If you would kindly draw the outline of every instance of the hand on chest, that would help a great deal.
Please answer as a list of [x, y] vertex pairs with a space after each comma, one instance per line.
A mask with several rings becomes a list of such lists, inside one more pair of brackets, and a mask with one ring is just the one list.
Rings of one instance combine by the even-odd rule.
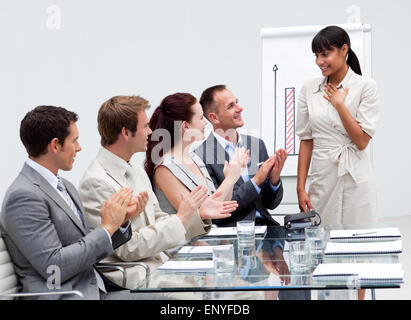
[[[346, 133], [345, 129], [341, 120], [341, 118], [337, 110], [332, 103], [326, 100], [323, 96], [326, 94], [322, 90], [312, 95], [311, 103], [309, 105], [310, 121], [314, 129], [317, 127], [322, 128], [325, 126], [336, 129], [342, 133]], [[353, 117], [355, 119], [357, 116], [358, 109], [361, 102], [361, 96], [360, 92], [354, 90], [350, 90], [345, 98], [344, 102], [345, 106]], [[338, 90], [343, 91], [343, 87]]]

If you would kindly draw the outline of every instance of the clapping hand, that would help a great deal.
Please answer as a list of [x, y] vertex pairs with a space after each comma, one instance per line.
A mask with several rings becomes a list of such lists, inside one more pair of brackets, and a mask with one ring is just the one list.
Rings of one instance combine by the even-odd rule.
[[239, 147], [241, 148], [236, 148], [234, 153], [230, 160], [230, 162], [225, 161], [223, 172], [226, 179], [229, 179], [232, 183], [236, 183], [239, 178], [241, 175], [242, 171], [246, 168], [249, 157], [249, 150], [245, 151], [247, 150], [243, 147]]
[[200, 217], [204, 220], [205, 219], [218, 219], [227, 218], [231, 216], [231, 212], [235, 211], [237, 209], [238, 205], [236, 201], [221, 201], [216, 199], [221, 196], [222, 192], [223, 191], [219, 191], [210, 196], [204, 201], [199, 210]]
[[132, 190], [127, 188], [123, 188], [113, 194], [113, 196], [104, 203], [100, 210], [101, 220], [101, 226], [107, 230], [111, 237], [123, 223], [125, 218], [128, 206], [132, 198]]
[[148, 192], [146, 191], [142, 191], [144, 192], [141, 192], [136, 196], [132, 198], [128, 205], [126, 213], [125, 222], [128, 220], [131, 220], [136, 217], [140, 215], [144, 210], [147, 204], [149, 198], [148, 197]]
[[183, 224], [190, 220], [196, 211], [203, 203], [207, 198], [207, 186], [199, 186], [190, 193], [191, 194], [186, 195], [180, 194], [181, 199], [177, 213], [177, 215]]
[[270, 157], [270, 158], [263, 162], [259, 169], [253, 178], [252, 178], [254, 182], [258, 185], [259, 185], [265, 181], [267, 177], [270, 173], [270, 171], [272, 168], [276, 159], [276, 156], [274, 155]]
[[284, 166], [286, 160], [288, 156], [286, 151], [282, 149], [278, 149], [275, 155], [275, 160], [272, 168], [270, 174], [270, 180], [271, 184], [275, 186], [278, 185], [280, 177], [281, 172]]

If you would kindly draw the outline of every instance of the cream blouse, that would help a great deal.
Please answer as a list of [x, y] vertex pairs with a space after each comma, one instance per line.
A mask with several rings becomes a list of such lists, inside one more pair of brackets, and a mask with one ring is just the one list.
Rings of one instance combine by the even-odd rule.
[[[360, 151], [352, 141], [345, 129], [338, 113], [334, 106], [322, 96], [326, 95], [324, 91], [327, 81], [327, 77], [311, 79], [304, 84], [299, 96], [298, 103], [296, 125], [296, 134], [303, 140], [314, 139], [313, 160], [328, 160], [334, 163], [338, 162], [338, 172], [337, 176], [341, 176], [348, 172], [356, 182], [367, 180], [369, 166], [365, 164], [360, 164], [367, 158], [364, 151]], [[372, 79], [356, 74], [349, 68], [345, 77], [337, 87], [337, 89], [343, 92], [345, 88], [350, 88], [345, 100], [345, 105], [364, 131], [372, 138], [375, 134], [379, 121], [380, 116], [379, 109], [379, 100], [376, 82]]]

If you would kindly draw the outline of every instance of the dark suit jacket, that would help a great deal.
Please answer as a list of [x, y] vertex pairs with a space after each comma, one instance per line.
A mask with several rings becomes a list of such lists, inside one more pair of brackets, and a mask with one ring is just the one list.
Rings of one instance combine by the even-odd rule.
[[[94, 264], [100, 260], [113, 254], [113, 249], [129, 240], [131, 236], [130, 226], [125, 235], [118, 231], [112, 236], [112, 245], [105, 230], [101, 227], [91, 230], [77, 191], [71, 183], [63, 179], [66, 188], [71, 197], [83, 214], [85, 227], [80, 221], [64, 200], [52, 186], [42, 176], [29, 166], [25, 164], [19, 175], [8, 189], [5, 196], [0, 217], [0, 228], [16, 270], [23, 292], [45, 292], [54, 290], [48, 281], [52, 275], [58, 276], [61, 283], [61, 290], [78, 290], [82, 292], [86, 299], [100, 299], [100, 294], [94, 270]], [[75, 296], [60, 296], [65, 299], [75, 298]], [[59, 296], [45, 296], [49, 299], [55, 299]]]
[[[259, 211], [268, 225], [279, 225], [271, 216], [267, 209], [275, 209], [280, 203], [283, 196], [283, 190], [282, 183], [279, 189], [275, 193], [271, 188], [268, 177], [260, 186], [261, 190], [260, 195], [256, 190], [251, 180], [258, 170], [258, 163], [265, 161], [269, 158], [267, 152], [264, 142], [260, 139], [246, 135], [241, 135], [244, 147], [250, 150], [250, 160], [248, 166], [250, 180], [245, 183], [241, 176], [234, 186], [232, 200], [236, 200], [240, 206], [233, 212], [231, 217], [212, 221], [219, 226], [236, 226], [236, 221], [245, 220], [255, 220], [256, 210]], [[225, 160], [229, 161], [229, 156], [224, 149], [216, 139], [212, 132], [208, 137], [195, 151], [204, 162], [216, 188], [218, 188], [224, 179], [223, 169]]]

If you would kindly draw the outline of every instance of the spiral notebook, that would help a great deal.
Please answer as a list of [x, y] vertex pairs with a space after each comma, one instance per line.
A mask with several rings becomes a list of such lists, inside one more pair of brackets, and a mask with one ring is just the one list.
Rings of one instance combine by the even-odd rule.
[[348, 281], [358, 279], [362, 285], [367, 284], [375, 284], [379, 283], [390, 284], [399, 284], [404, 282], [404, 272], [401, 264], [383, 263], [328, 263], [324, 264], [321, 264], [317, 266], [313, 273], [313, 281], [332, 281]]
[[386, 241], [399, 240], [401, 237], [401, 235], [398, 227], [392, 227], [388, 228], [362, 229], [338, 230], [330, 230], [330, 240], [334, 242], [361, 242], [382, 241]]
[[324, 252], [325, 255], [351, 255], [374, 254], [398, 254], [402, 252], [402, 243], [400, 239], [395, 241], [377, 242], [358, 242], [360, 243], [352, 242], [343, 243], [337, 242], [328, 242], [326, 248]]

